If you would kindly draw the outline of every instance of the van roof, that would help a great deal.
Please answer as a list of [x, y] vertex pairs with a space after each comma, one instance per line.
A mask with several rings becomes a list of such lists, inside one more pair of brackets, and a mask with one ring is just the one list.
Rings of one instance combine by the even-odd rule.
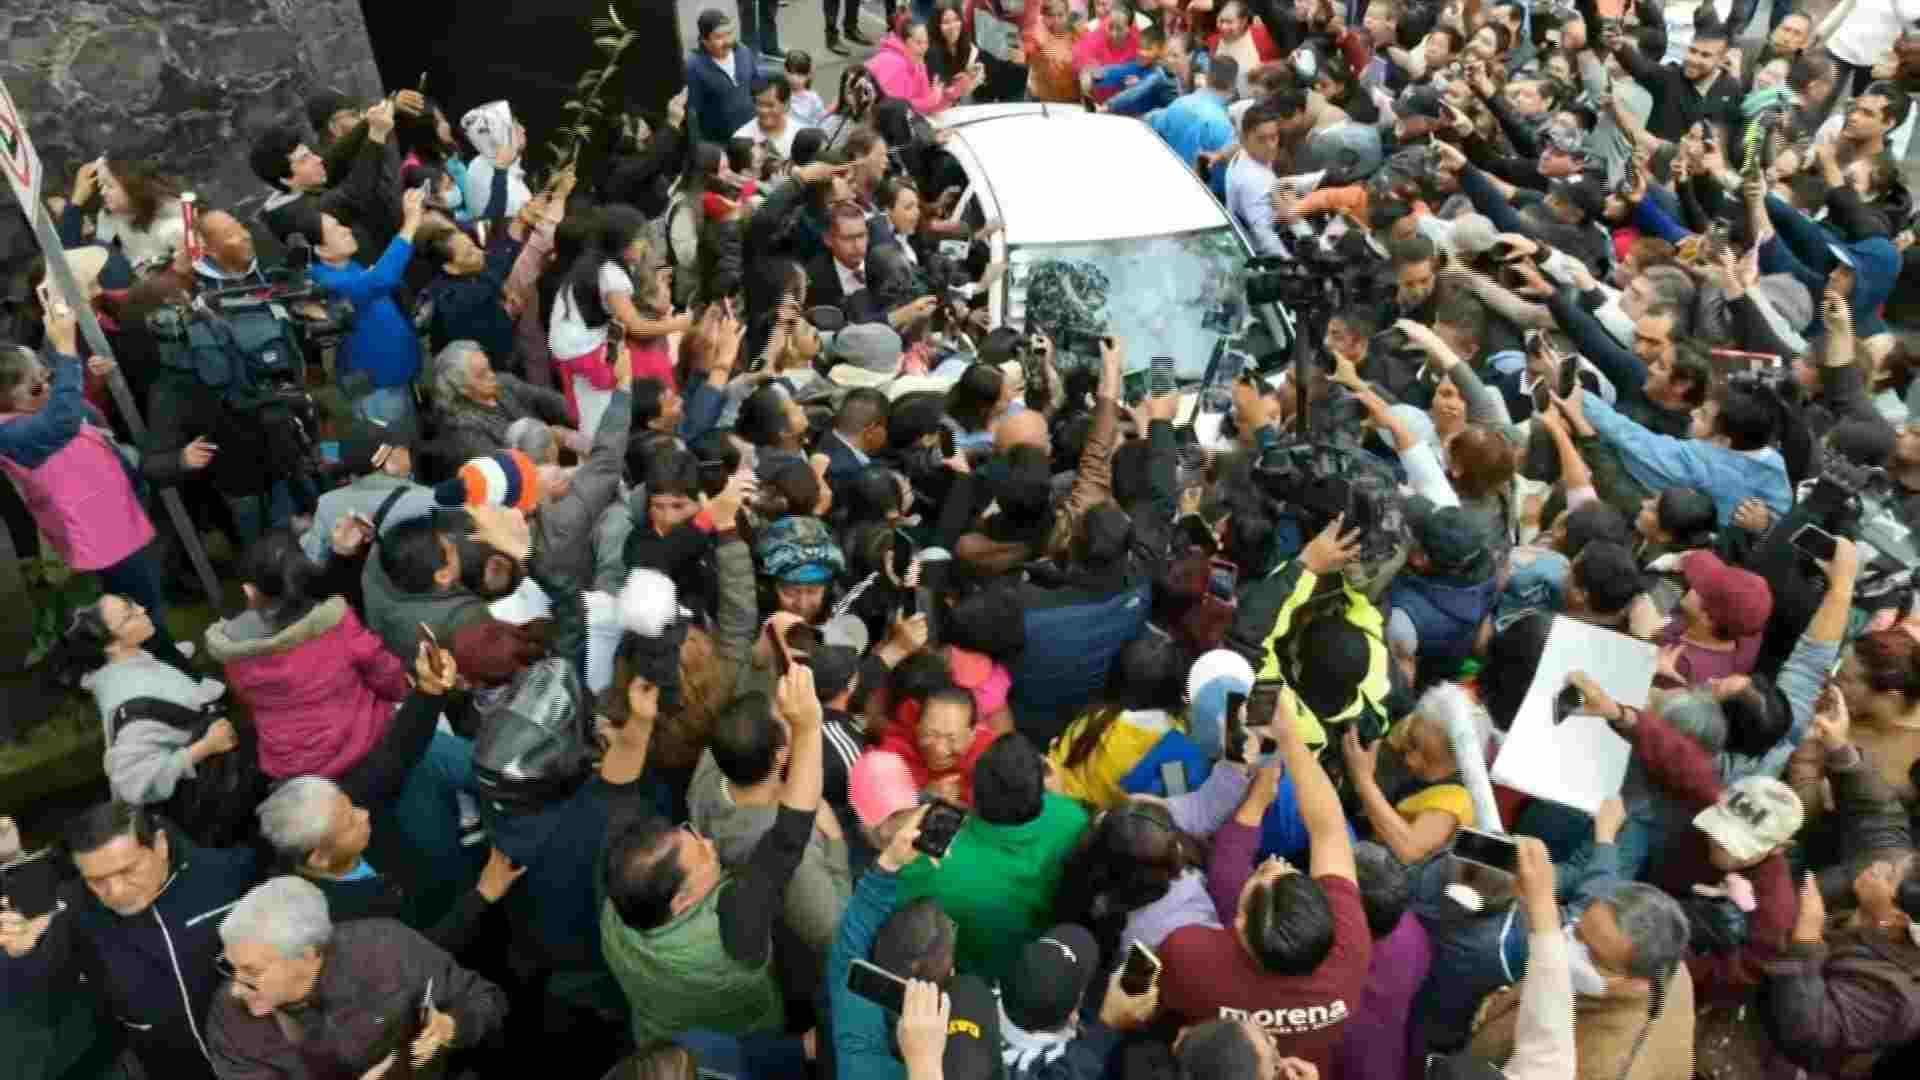
[[1229, 217], [1200, 180], [1148, 125], [1131, 118], [1088, 112], [1072, 106], [1028, 104], [955, 107], [933, 118], [935, 125], [953, 133], [947, 146], [968, 170], [989, 210], [1003, 221], [1007, 243], [1015, 245], [1086, 242], [1173, 234], [1230, 226]]

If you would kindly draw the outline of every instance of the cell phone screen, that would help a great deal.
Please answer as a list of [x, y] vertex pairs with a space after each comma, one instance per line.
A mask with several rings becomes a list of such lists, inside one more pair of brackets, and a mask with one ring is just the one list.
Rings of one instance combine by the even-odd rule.
[[1517, 870], [1517, 846], [1511, 838], [1488, 833], [1462, 826], [1456, 832], [1452, 850], [1455, 857], [1510, 874]]
[[1121, 988], [1127, 995], [1136, 996], [1144, 994], [1150, 989], [1160, 973], [1162, 964], [1155, 954], [1137, 939], [1129, 943], [1121, 975]]
[[1229, 692], [1226, 699], [1224, 744], [1222, 754], [1225, 760], [1241, 764], [1246, 762], [1244, 750], [1246, 730], [1246, 716], [1248, 699], [1245, 695]]
[[[1254, 683], [1247, 704], [1247, 722], [1249, 726], [1258, 727], [1268, 724], [1276, 711], [1280, 694], [1285, 685], [1283, 681], [1262, 679]], [[1270, 739], [1263, 739], [1263, 752], [1271, 753], [1276, 744]]]
[[1156, 356], [1151, 359], [1149, 369], [1149, 391], [1156, 396], [1163, 396], [1174, 391], [1174, 362], [1171, 356]]
[[1229, 601], [1234, 599], [1237, 586], [1237, 568], [1231, 563], [1215, 560], [1210, 564], [1208, 588], [1210, 593], [1218, 599]]
[[896, 1015], [904, 1013], [904, 1002], [907, 985], [906, 981], [863, 959], [853, 958], [850, 964], [847, 977], [847, 989]]
[[939, 431], [940, 446], [943, 459], [951, 459], [957, 452], [955, 433], [951, 427], [943, 426]]
[[1145, 369], [1128, 373], [1123, 376], [1123, 398], [1126, 404], [1133, 405], [1145, 400], [1150, 388], [1150, 375]]
[[35, 918], [53, 909], [57, 905], [58, 874], [51, 847], [20, 856], [0, 868], [0, 895], [5, 897], [14, 912], [28, 918]]
[[1814, 559], [1825, 561], [1833, 558], [1837, 550], [1837, 539], [1831, 534], [1813, 525], [1803, 525], [1793, 536], [1791, 542], [1796, 549]]
[[915, 839], [914, 847], [932, 858], [943, 858], [951, 846], [966, 817], [966, 811], [959, 807], [941, 800], [932, 800], [921, 822], [919, 835]]

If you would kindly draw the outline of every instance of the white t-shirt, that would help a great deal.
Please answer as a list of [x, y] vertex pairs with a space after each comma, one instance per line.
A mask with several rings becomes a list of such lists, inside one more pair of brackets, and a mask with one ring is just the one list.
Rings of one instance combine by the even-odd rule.
[[802, 125], [790, 110], [784, 119], [782, 128], [777, 132], [769, 134], [760, 127], [757, 118], [749, 120], [734, 133], [734, 138], [746, 138], [771, 152], [773, 156], [786, 160], [791, 158], [792, 144]]
[[[573, 359], [591, 353], [607, 342], [607, 327], [604, 323], [597, 328], [588, 328], [570, 289], [563, 288], [559, 291], [550, 321], [549, 348], [555, 360]], [[634, 288], [630, 275], [617, 261], [608, 261], [599, 270], [598, 283], [603, 303], [613, 295], [634, 293]]]
[[1920, 0], [1857, 0], [1855, 6], [1842, 20], [1828, 41], [1828, 49], [1837, 58], [1858, 67], [1874, 65], [1890, 52], [1903, 27], [1920, 21]]
[[[1695, 21], [1698, 10], [1703, 5], [1699, 2], [1686, 2], [1682, 1], [1665, 6], [1664, 10], [1667, 45], [1661, 63], [1676, 64], [1684, 58], [1695, 36]], [[1716, 0], [1711, 5], [1718, 20], [1724, 25], [1731, 11], [1733, 0]]]

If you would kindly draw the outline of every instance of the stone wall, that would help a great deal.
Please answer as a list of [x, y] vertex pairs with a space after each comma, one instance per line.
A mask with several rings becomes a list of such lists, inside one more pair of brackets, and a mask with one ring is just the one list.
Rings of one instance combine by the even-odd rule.
[[267, 194], [247, 166], [246, 153], [253, 134], [276, 121], [304, 117], [303, 101], [313, 91], [329, 87], [370, 100], [381, 92], [359, 0], [7, 0], [0, 4], [0, 73], [22, 111], [47, 171], [48, 193], [65, 191], [78, 164], [104, 152], [156, 161], [199, 193], [204, 205], [251, 207]]

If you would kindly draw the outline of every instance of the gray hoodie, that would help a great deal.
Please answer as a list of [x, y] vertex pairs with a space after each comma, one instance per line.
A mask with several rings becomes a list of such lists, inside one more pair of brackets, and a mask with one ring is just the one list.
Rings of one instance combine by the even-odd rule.
[[382, 524], [383, 532], [397, 523], [429, 514], [434, 508], [434, 495], [431, 489], [408, 480], [377, 472], [356, 479], [348, 486], [330, 491], [320, 496], [309, 529], [301, 536], [301, 548], [310, 560], [323, 563], [331, 554], [331, 533], [335, 524], [348, 513], [357, 513], [371, 519], [394, 490], [405, 489], [407, 493], [395, 503]]
[[187, 708], [198, 709], [221, 698], [227, 692], [224, 683], [214, 678], [196, 679], [142, 650], [132, 657], [109, 663], [82, 678], [81, 687], [94, 695], [107, 743], [115, 741], [110, 726], [112, 714], [123, 702], [140, 697], [158, 698]]
[[196, 679], [142, 651], [130, 658], [110, 663], [82, 678], [81, 686], [95, 696], [107, 742], [104, 765], [115, 799], [135, 805], [146, 805], [170, 799], [180, 779], [194, 776], [193, 764], [187, 753], [193, 734], [161, 721], [133, 720], [117, 732], [112, 730], [112, 714], [126, 701], [144, 697], [157, 698], [195, 711], [224, 697], [226, 686], [216, 678]]

